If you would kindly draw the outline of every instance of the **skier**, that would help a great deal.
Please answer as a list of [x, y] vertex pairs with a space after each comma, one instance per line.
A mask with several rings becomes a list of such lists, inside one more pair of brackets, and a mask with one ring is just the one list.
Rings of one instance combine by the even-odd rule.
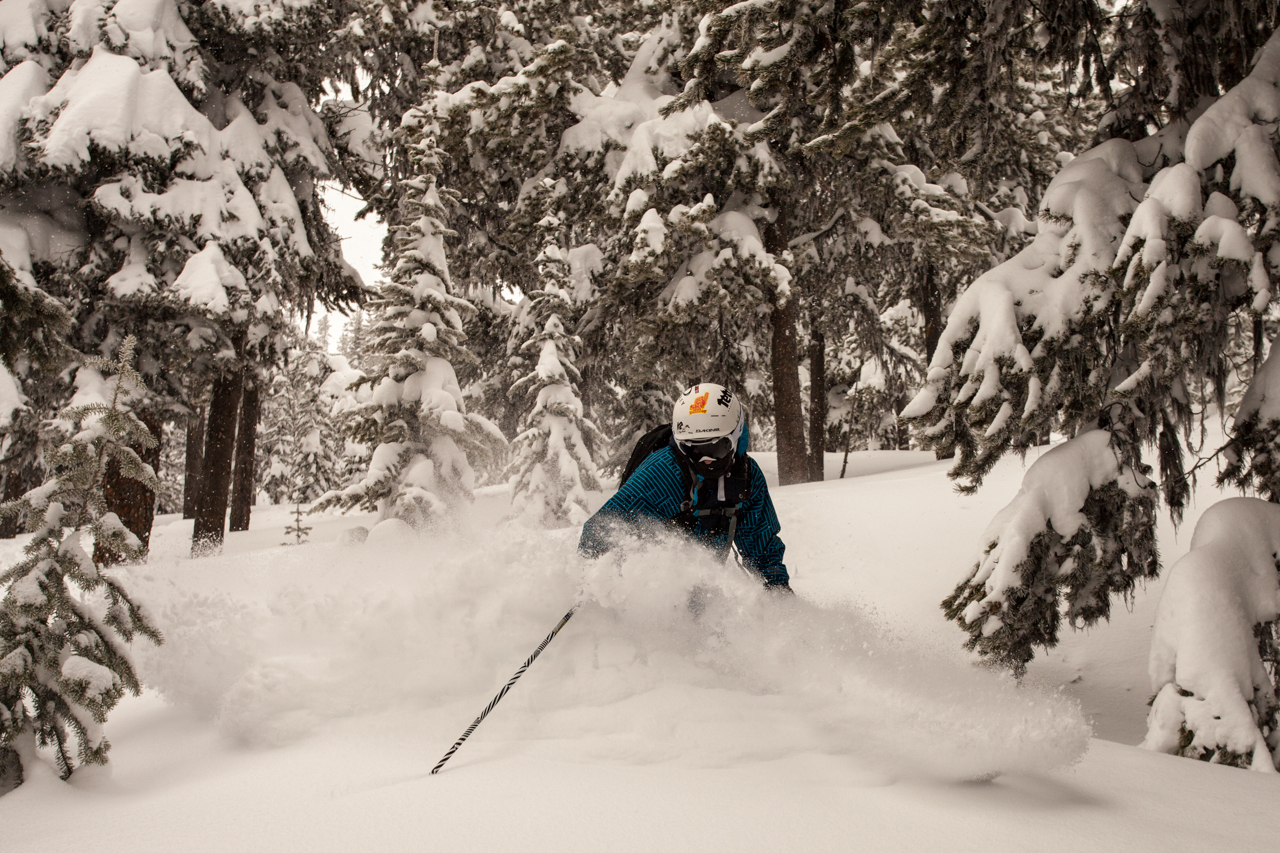
[[671, 424], [655, 428], [638, 442], [616, 494], [585, 523], [579, 545], [580, 554], [595, 558], [609, 550], [611, 528], [617, 525], [638, 526], [647, 520], [672, 525], [725, 557], [735, 544], [744, 566], [759, 575], [768, 590], [791, 594], [788, 572], [783, 562], [784, 546], [778, 535], [780, 527], [761, 469], [747, 454], [749, 435], [745, 412], [738, 400], [722, 385], [701, 382], [684, 391], [675, 403]]

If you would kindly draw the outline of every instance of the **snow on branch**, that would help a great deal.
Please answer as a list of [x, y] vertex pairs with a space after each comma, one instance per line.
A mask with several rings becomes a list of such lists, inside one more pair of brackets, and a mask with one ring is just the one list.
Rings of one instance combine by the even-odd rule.
[[[1064, 588], [1071, 621], [1088, 623], [1107, 614], [1107, 594], [1129, 592], [1136, 578], [1155, 574], [1154, 492], [1141, 477], [1144, 447], [1158, 454], [1160, 492], [1176, 522], [1190, 497], [1191, 475], [1184, 460], [1206, 396], [1224, 407], [1230, 384], [1247, 377], [1247, 347], [1265, 351], [1256, 336], [1277, 289], [1270, 278], [1280, 264], [1276, 211], [1280, 208], [1280, 167], [1273, 124], [1280, 119], [1280, 35], [1269, 39], [1248, 77], [1188, 124], [1168, 127], [1136, 145], [1116, 138], [1066, 164], [1044, 193], [1036, 239], [1018, 255], [976, 279], [956, 301], [920, 392], [901, 414], [914, 421], [925, 445], [959, 455], [951, 475], [968, 480], [961, 490], [972, 491], [1003, 454], [1037, 444], [1053, 433], [1083, 434], [1065, 448], [1087, 439], [1095, 426], [1109, 431], [1125, 472], [1142, 490], [1090, 481], [1086, 500], [1069, 502], [1093, 522], [1094, 531], [1032, 509], [1045, 486], [1036, 468], [1056, 456], [1050, 452], [1028, 472], [1023, 495], [994, 522], [989, 553], [943, 607], [970, 632], [970, 646], [1023, 666], [1032, 645], [1056, 642], [1058, 588]], [[1280, 494], [1280, 369], [1272, 358], [1256, 372], [1236, 419], [1222, 481]], [[1059, 547], [1079, 535], [1098, 542], [1092, 563]], [[1123, 518], [1126, 527], [1123, 548], [1110, 540]], [[1060, 474], [1079, 488], [1079, 470]]]
[[1280, 737], [1277, 726], [1276, 666], [1280, 664], [1277, 648], [1276, 622], [1280, 612], [1280, 506], [1250, 497], [1220, 501], [1204, 513], [1195, 529], [1189, 552], [1171, 568], [1157, 611], [1149, 662], [1153, 699], [1143, 748], [1275, 773]]
[[[162, 637], [142, 605], [135, 603], [108, 568], [113, 562], [142, 560], [146, 549], [113, 512], [107, 512], [102, 482], [108, 459], [118, 462], [123, 475], [155, 489], [156, 475], [130, 445], [154, 445], [155, 439], [127, 406], [143, 381], [132, 365], [135, 339], [130, 335], [121, 343], [117, 359], [88, 358], [77, 373], [78, 393], [51, 424], [51, 447], [44, 458], [50, 479], [20, 497], [0, 505], [0, 516], [24, 515], [29, 538], [21, 560], [0, 572], [0, 766], [17, 766], [20, 783], [23, 763], [36, 760], [36, 743], [49, 747], [63, 779], [79, 764], [106, 763], [109, 746], [101, 726], [126, 691], [137, 695], [142, 691], [127, 645], [137, 634], [160, 643]], [[87, 535], [95, 543], [88, 551], [81, 540]], [[107, 380], [101, 371], [117, 374]]]
[[[1072, 160], [1052, 181], [1041, 204], [1039, 229], [1034, 240], [1017, 255], [976, 279], [957, 299], [931, 361], [924, 386], [900, 415], [921, 425], [924, 440], [936, 446], [958, 441], [961, 453], [955, 474], [979, 481], [1014, 440], [1045, 433], [1061, 408], [1063, 385], [1089, 338], [1089, 326], [1102, 320], [1113, 290], [1107, 274], [1114, 262], [1126, 224], [1143, 194], [1142, 170], [1132, 143], [1113, 139]], [[1098, 382], [1085, 382], [1081, 392], [1098, 398]]]
[[1227, 452], [1227, 463], [1218, 479], [1220, 483], [1232, 483], [1242, 488], [1253, 488], [1272, 501], [1280, 501], [1280, 347], [1273, 344], [1269, 356], [1256, 373], [1237, 410], [1231, 429], [1232, 439]]
[[1073, 624], [1091, 624], [1108, 615], [1112, 593], [1129, 594], [1139, 579], [1153, 576], [1158, 565], [1152, 520], [1156, 506], [1152, 483], [1123, 461], [1111, 432], [1094, 429], [1048, 451], [1029, 467], [1016, 497], [993, 518], [983, 535], [984, 552], [968, 576], [943, 603], [944, 612], [970, 634], [967, 646], [1021, 674], [1032, 655], [1032, 646], [1050, 647], [1056, 643], [1061, 616], [1060, 595], [1066, 598], [1065, 616]]
[[1187, 134], [1185, 152], [1186, 162], [1199, 171], [1205, 171], [1234, 153], [1236, 160], [1231, 179], [1232, 189], [1253, 197], [1267, 207], [1280, 203], [1280, 166], [1266, 124], [1280, 120], [1280, 34], [1272, 36], [1262, 50], [1250, 74], [1205, 111], [1192, 125]]
[[567, 332], [559, 315], [547, 312], [569, 304], [544, 291], [534, 295], [534, 314], [548, 315], [543, 328], [522, 344], [519, 351], [529, 357], [538, 353], [532, 370], [513, 384], [508, 394], [531, 405], [522, 419], [522, 431], [512, 443], [512, 460], [507, 470], [512, 490], [515, 515], [531, 526], [560, 527], [583, 522], [589, 515], [586, 491], [599, 488], [597, 470], [588, 445], [603, 440], [597, 428], [586, 417], [576, 388], [581, 376], [573, 363], [575, 349], [582, 341]]
[[463, 346], [462, 316], [475, 312], [474, 306], [449, 292], [448, 261], [444, 243], [446, 218], [435, 178], [438, 159], [426, 114], [418, 112], [410, 129], [414, 167], [420, 176], [408, 182], [392, 232], [391, 276], [368, 306], [376, 319], [370, 349], [378, 368], [366, 377], [350, 372], [345, 378], [358, 380], [338, 399], [345, 438], [373, 450], [366, 473], [344, 488], [326, 493], [316, 505], [317, 509], [360, 506], [379, 513], [381, 522], [395, 518], [419, 529], [437, 521], [450, 510], [471, 501], [474, 484], [473, 459], [488, 457], [505, 446], [505, 439], [490, 421], [468, 410], [452, 364], [472, 357]]
[[[1174, 449], [1173, 430], [1187, 427], [1186, 389], [1198, 376], [1221, 377], [1231, 368], [1224, 354], [1231, 345], [1231, 312], [1264, 312], [1275, 294], [1269, 272], [1278, 262], [1270, 211], [1280, 199], [1280, 165], [1268, 123], [1280, 118], [1280, 36], [1271, 38], [1250, 75], [1188, 126], [1185, 145], [1165, 151], [1166, 133], [1135, 144], [1115, 138], [1069, 162], [1050, 184], [1042, 202], [1036, 239], [1015, 257], [981, 276], [957, 299], [921, 390], [901, 415], [916, 421], [926, 444], [960, 450], [955, 474], [976, 483], [1011, 446], [1024, 446], [1057, 427], [1069, 432], [1086, 427], [1098, 412], [1118, 401], [1126, 404], [1135, 436]], [[1186, 161], [1148, 170], [1143, 164], [1158, 136], [1167, 159], [1185, 152]], [[1169, 483], [1165, 495], [1176, 511], [1182, 499], [1182, 486]], [[1161, 471], [1172, 475], [1178, 453], [1161, 454]]]

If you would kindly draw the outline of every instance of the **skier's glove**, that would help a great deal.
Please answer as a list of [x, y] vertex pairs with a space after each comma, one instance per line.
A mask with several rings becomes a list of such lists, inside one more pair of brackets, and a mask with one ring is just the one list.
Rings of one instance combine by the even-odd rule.
[[794, 592], [787, 581], [780, 581], [782, 582], [767, 583], [764, 588], [770, 592], [780, 595], [794, 595]]

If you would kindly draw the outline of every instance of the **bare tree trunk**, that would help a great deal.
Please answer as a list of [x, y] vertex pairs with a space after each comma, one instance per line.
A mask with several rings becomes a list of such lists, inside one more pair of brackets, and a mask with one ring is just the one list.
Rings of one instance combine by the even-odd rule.
[[940, 339], [943, 326], [942, 307], [942, 295], [938, 290], [932, 264], [927, 264], [924, 269], [918, 292], [918, 305], [924, 322], [925, 352], [925, 367], [931, 361]]
[[845, 429], [845, 435], [843, 455], [843, 459], [839, 478], [843, 479], [846, 475], [852, 442], [853, 416], [853, 410], [851, 408]]
[[[139, 539], [144, 549], [149, 548], [149, 538], [155, 513], [156, 492], [141, 482], [124, 476], [118, 462], [113, 458], [108, 462], [104, 475], [103, 487], [107, 510], [116, 514], [126, 528]], [[149, 448], [132, 444], [132, 448], [158, 475], [161, 455], [162, 421], [153, 414], [135, 413], [156, 440], [155, 445]], [[120, 561], [119, 555], [95, 543], [95, 560], [104, 564], [113, 564]]]
[[[773, 293], [771, 364], [774, 398], [774, 411], [779, 479], [781, 486], [808, 480], [809, 460], [805, 444], [805, 431], [799, 373], [799, 357], [797, 339], [797, 291], [793, 289], [785, 294], [777, 292]], [[776, 219], [761, 229], [765, 250], [778, 257], [787, 250], [787, 213], [780, 207]]]
[[1252, 371], [1255, 376], [1263, 363], [1264, 327], [1262, 315], [1258, 315], [1253, 318], [1252, 331], [1253, 342]]
[[[924, 323], [925, 349], [925, 368], [931, 362], [941, 337], [944, 319], [942, 315], [943, 299], [936, 282], [933, 265], [929, 264], [924, 268], [920, 286], [917, 292], [918, 304]], [[937, 450], [934, 455], [939, 459], [951, 459], [956, 455], [953, 447], [947, 450]]]
[[185, 466], [183, 505], [183, 519], [195, 518], [200, 488], [204, 445], [206, 408], [201, 406], [196, 412], [188, 416], [186, 432]]
[[808, 481], [810, 465], [805, 443], [796, 325], [796, 301], [793, 293], [780, 304], [775, 303], [773, 314], [773, 332], [771, 362], [774, 395], [779, 483], [783, 485]]
[[247, 375], [244, 384], [237, 435], [229, 527], [230, 531], [243, 531], [249, 529], [254, 490], [254, 467], [256, 447], [256, 428], [260, 413], [260, 396], [259, 385], [254, 377]]
[[825, 479], [826, 422], [828, 413], [825, 368], [825, 337], [823, 333], [814, 330], [809, 349], [810, 373], [810, 435], [809, 439], [810, 461], [810, 481], [821, 481]]
[[214, 383], [208, 409], [200, 488], [195, 517], [192, 544], [192, 556], [199, 556], [220, 550], [224, 537], [236, 429], [243, 386], [243, 371], [238, 370], [221, 374]]

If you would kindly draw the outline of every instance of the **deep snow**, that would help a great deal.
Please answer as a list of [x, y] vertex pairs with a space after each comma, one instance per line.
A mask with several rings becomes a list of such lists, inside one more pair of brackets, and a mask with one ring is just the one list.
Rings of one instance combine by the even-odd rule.
[[[103, 850], [774, 850], [1237, 850], [1270, 849], [1279, 830], [1276, 778], [1136, 750], [1145, 730], [1146, 661], [1158, 582], [1103, 627], [1066, 637], [1060, 648], [1033, 661], [1027, 688], [972, 664], [937, 605], [972, 565], [982, 527], [1017, 489], [1022, 466], [1007, 459], [975, 498], [958, 497], [928, 454], [854, 454], [847, 480], [774, 489], [797, 599], [767, 598], [741, 575], [676, 542], [639, 542], [624, 557], [583, 564], [573, 558], [576, 531], [539, 534], [497, 528], [507, 499], [503, 489], [486, 490], [461, 529], [424, 540], [375, 535], [363, 546], [338, 545], [337, 534], [367, 518], [316, 518], [310, 545], [282, 548], [285, 508], [258, 508], [251, 532], [231, 535], [223, 557], [187, 559], [190, 522], [159, 520], [149, 565], [128, 570], [137, 597], [151, 604], [168, 640], [162, 648], [135, 647], [147, 694], [121, 703], [105, 729], [113, 745], [111, 767], [80, 770], [68, 785], [44, 769], [0, 802], [0, 849]], [[581, 611], [439, 776], [427, 771], [574, 601]], [[1180, 534], [1161, 530], [1164, 565], [1176, 561], [1213, 490], [1203, 489]], [[687, 605], [696, 586], [707, 606], [695, 619]], [[996, 771], [1004, 774], [987, 784], [962, 781]], [[0, 559], [12, 559], [16, 546], [3, 542]], [[757, 455], [772, 480], [772, 459]]]

